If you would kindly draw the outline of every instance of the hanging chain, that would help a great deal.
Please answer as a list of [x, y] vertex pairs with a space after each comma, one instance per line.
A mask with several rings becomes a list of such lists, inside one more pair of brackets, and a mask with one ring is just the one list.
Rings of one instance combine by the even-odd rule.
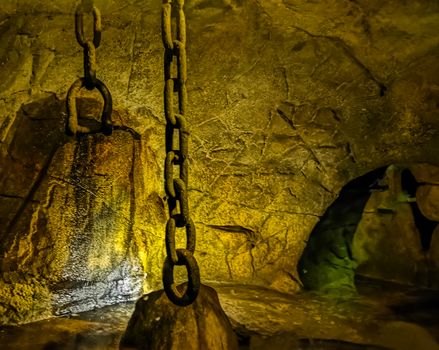
[[[188, 139], [189, 133], [185, 117], [187, 101], [186, 81], [187, 77], [186, 54], [186, 29], [184, 7], [184, 0], [163, 0], [162, 9], [162, 37], [165, 50], [164, 55], [164, 76], [165, 80], [164, 97], [164, 104], [166, 124], [165, 188], [168, 198], [168, 206], [170, 217], [166, 226], [166, 236], [165, 240], [167, 256], [165, 260], [163, 271], [163, 281], [164, 289], [169, 299], [178, 306], [185, 306], [194, 302], [198, 294], [200, 286], [200, 275], [198, 265], [193, 255], [196, 243], [196, 232], [194, 223], [190, 217], [189, 212], [187, 188], [188, 184]], [[175, 265], [186, 267], [188, 275], [188, 283], [185, 291], [179, 291], [174, 282], [174, 269]], [[186, 249], [176, 249], [175, 242], [176, 228], [184, 228], [186, 233]], [[177, 40], [173, 40], [172, 27], [172, 9], [177, 10], [176, 17]], [[174, 92], [178, 93], [178, 114], [174, 110]], [[172, 65], [175, 58], [176, 64], [177, 78], [172, 76]], [[174, 178], [174, 166], [179, 166], [179, 178]], [[178, 133], [177, 137], [178, 143], [174, 141], [174, 133]]]
[[[93, 19], [93, 40], [85, 39], [83, 22], [84, 12], [84, 8], [79, 4], [75, 14], [75, 32], [77, 41], [84, 48], [84, 77], [79, 79], [74, 82], [68, 91], [66, 101], [68, 118], [67, 131], [70, 135], [95, 133], [102, 132], [107, 135], [111, 134], [113, 129], [111, 120], [112, 108], [112, 97], [106, 85], [96, 77], [96, 49], [100, 46], [102, 28], [100, 12], [94, 5], [92, 9]], [[101, 124], [99, 128], [91, 128], [87, 126], [83, 126], [78, 123], [78, 118], [76, 104], [76, 99], [81, 88], [85, 87], [88, 90], [98, 89], [104, 101], [104, 105], [101, 117]]]

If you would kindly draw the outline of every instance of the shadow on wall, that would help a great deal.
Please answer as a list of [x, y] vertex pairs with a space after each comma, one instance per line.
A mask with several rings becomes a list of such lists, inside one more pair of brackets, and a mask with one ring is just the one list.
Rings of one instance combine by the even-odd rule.
[[1, 238], [0, 245], [0, 258], [2, 262], [2, 272], [17, 269], [17, 262], [10, 260], [6, 261], [4, 254], [11, 246], [15, 238], [15, 230], [23, 220], [29, 219], [29, 208], [39, 200], [37, 192], [48, 171], [57, 150], [68, 141], [64, 131], [64, 122], [62, 118], [63, 104], [52, 95], [50, 97], [25, 105], [17, 112], [14, 122], [7, 132], [8, 136], [2, 146], [1, 159], [2, 168], [0, 172], [0, 216], [2, 224], [0, 231]]
[[438, 208], [431, 203], [438, 203], [437, 191], [439, 182], [439, 168], [425, 164], [400, 167], [393, 165], [375, 170], [348, 183], [342, 190], [338, 198], [328, 209], [313, 231], [299, 263], [299, 275], [306, 289], [331, 294], [356, 293], [355, 276], [357, 274], [379, 279], [390, 280], [406, 284], [419, 284], [426, 287], [439, 287], [438, 273], [439, 269], [439, 235], [437, 222]]

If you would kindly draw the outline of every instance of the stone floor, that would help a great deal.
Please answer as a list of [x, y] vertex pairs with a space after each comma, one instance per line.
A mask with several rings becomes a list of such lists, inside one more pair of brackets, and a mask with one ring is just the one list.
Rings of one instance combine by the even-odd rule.
[[[308, 292], [293, 296], [258, 287], [242, 285], [213, 285], [218, 292], [223, 306], [239, 336], [241, 348], [256, 350], [263, 349], [278, 350], [289, 349], [340, 350], [371, 349], [432, 350], [439, 349], [439, 293], [431, 290], [420, 290], [415, 288], [368, 280], [363, 280], [358, 283], [359, 295], [354, 297], [322, 297]], [[21, 350], [94, 349], [118, 349], [118, 343], [134, 307], [134, 303], [125, 303], [75, 315], [61, 317], [16, 327], [0, 327], [0, 348]]]

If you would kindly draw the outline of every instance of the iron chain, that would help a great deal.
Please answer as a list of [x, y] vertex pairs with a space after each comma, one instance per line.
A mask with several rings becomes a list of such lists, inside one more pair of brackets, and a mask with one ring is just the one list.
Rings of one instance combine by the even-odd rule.
[[[166, 130], [165, 188], [168, 198], [168, 206], [170, 217], [166, 226], [166, 236], [165, 240], [167, 256], [165, 260], [163, 271], [163, 281], [164, 289], [169, 299], [176, 305], [185, 306], [194, 302], [200, 289], [200, 275], [198, 265], [193, 255], [196, 243], [196, 228], [190, 217], [187, 192], [188, 180], [188, 141], [189, 133], [186, 121], [187, 92], [186, 87], [187, 74], [186, 55], [186, 28], [184, 8], [184, 0], [163, 0], [162, 9], [162, 37], [164, 48], [164, 77], [165, 81], [164, 92], [164, 108], [167, 125]], [[174, 283], [174, 269], [175, 265], [186, 267], [188, 274], [188, 282], [184, 291], [179, 290]], [[177, 228], [184, 228], [186, 232], [186, 249], [176, 249], [175, 236]], [[175, 9], [177, 13], [176, 20], [176, 40], [173, 39], [172, 26], [172, 13]], [[178, 112], [175, 111], [174, 102], [174, 93], [178, 93]], [[174, 178], [174, 166], [179, 166], [179, 178]], [[177, 77], [173, 77], [172, 64], [176, 62]], [[174, 142], [174, 134], [178, 130], [178, 142]]]
[[93, 19], [93, 40], [87, 40], [84, 36], [84, 29], [83, 20], [84, 14], [83, 9], [80, 5], [75, 12], [75, 32], [77, 41], [84, 48], [84, 72], [86, 85], [86, 88], [90, 90], [94, 89], [96, 80], [96, 50], [99, 46], [101, 41], [101, 13], [94, 5], [92, 9]]
[[[113, 128], [111, 119], [112, 109], [112, 96], [105, 84], [96, 77], [96, 50], [99, 46], [101, 41], [101, 33], [102, 29], [100, 12], [94, 5], [92, 9], [93, 21], [93, 40], [85, 39], [83, 22], [84, 14], [83, 6], [78, 5], [75, 15], [75, 33], [78, 43], [83, 47], [84, 57], [84, 77], [76, 80], [69, 89], [66, 100], [68, 119], [66, 130], [68, 134], [72, 135], [102, 132], [107, 135], [111, 135]], [[84, 87], [89, 90], [97, 89], [100, 93], [104, 101], [104, 105], [101, 117], [101, 127], [95, 128], [79, 125], [76, 104], [76, 99], [81, 88]]]

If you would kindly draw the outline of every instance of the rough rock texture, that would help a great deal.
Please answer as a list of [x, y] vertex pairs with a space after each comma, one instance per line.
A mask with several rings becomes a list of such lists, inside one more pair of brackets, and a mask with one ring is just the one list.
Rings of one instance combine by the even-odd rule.
[[120, 349], [132, 349], [175, 350], [179, 349], [196, 350], [200, 349], [211, 350], [238, 350], [238, 341], [229, 320], [221, 307], [216, 291], [210, 287], [202, 285], [198, 297], [194, 303], [185, 307], [178, 307], [171, 303], [163, 291], [158, 291], [145, 295], [137, 301], [135, 310], [130, 320], [126, 331], [120, 343]]
[[15, 273], [4, 273], [0, 282], [0, 324], [15, 323], [21, 323], [31, 320], [51, 317], [51, 308], [50, 301], [51, 295], [47, 286], [42, 283], [35, 278], [24, 276], [19, 276]]
[[439, 221], [439, 185], [423, 185], [418, 188], [416, 195], [416, 200], [421, 211], [424, 216], [431, 220]]
[[[376, 168], [390, 164], [421, 162], [439, 164], [438, 112], [439, 78], [439, 4], [433, 0], [350, 1], [254, 0], [195, 0], [187, 3], [190, 124], [192, 130], [190, 154], [191, 179], [189, 193], [193, 217], [198, 229], [197, 257], [204, 279], [269, 285], [288, 292], [298, 290], [296, 267], [313, 227], [347, 181]], [[6, 281], [0, 287], [1, 296], [17, 284], [35, 279], [51, 293], [52, 313], [74, 311], [129, 298], [159, 286], [164, 252], [163, 242], [165, 215], [162, 179], [164, 152], [162, 49], [160, 34], [160, 1], [95, 0], [103, 15], [103, 40], [97, 52], [98, 76], [112, 91], [118, 130], [109, 138], [99, 135], [68, 139], [63, 135], [64, 101], [69, 86], [82, 72], [82, 48], [76, 43], [73, 27], [74, 1], [8, 0], [0, 2], [0, 203], [1, 271], [20, 275], [21, 281]], [[98, 97], [86, 91], [81, 115], [96, 114]]]
[[[439, 284], [437, 265], [438, 253], [435, 248], [438, 223], [434, 221], [429, 222], [432, 226], [432, 232], [428, 232], [429, 237], [422, 237], [422, 232], [429, 228], [420, 224], [417, 214], [416, 206], [420, 208], [421, 215], [423, 214], [422, 205], [417, 196], [412, 198], [403, 187], [401, 183], [401, 177], [404, 167], [397, 167], [391, 166], [387, 171], [384, 181], [390, 187], [385, 191], [372, 193], [370, 198], [365, 208], [352, 242], [352, 255], [358, 265], [357, 272], [363, 275], [406, 283], [438, 288]], [[432, 193], [428, 192], [423, 195], [423, 200], [428, 203], [434, 203], [436, 199], [427, 196]], [[431, 174], [437, 174], [438, 167], [424, 165], [422, 167], [427, 168]], [[413, 170], [417, 181], [422, 182], [423, 177]], [[430, 185], [420, 185], [412, 195], [417, 194], [419, 190]], [[406, 167], [410, 170], [416, 169], [419, 165]], [[428, 244], [422, 245], [426, 238], [428, 238]], [[439, 180], [438, 177], [431, 180], [435, 182]], [[430, 221], [427, 216], [424, 220]]]
[[[74, 312], [135, 297], [143, 290], [143, 275], [147, 273], [146, 260], [138, 253], [156, 233], [134, 236], [134, 228], [141, 230], [146, 219], [150, 228], [154, 227], [154, 217], [160, 217], [161, 213], [153, 213], [159, 200], [146, 191], [151, 163], [142, 159], [149, 151], [144, 149], [141, 155], [142, 142], [136, 133], [125, 130], [116, 130], [110, 139], [100, 135], [84, 137], [73, 143], [64, 135], [64, 127], [59, 118], [63, 104], [53, 97], [24, 105], [19, 113], [15, 132], [2, 163], [5, 168], [0, 177], [6, 203], [1, 208], [5, 210], [4, 233], [1, 246], [2, 258], [2, 271], [35, 278], [49, 289], [54, 314]], [[85, 111], [95, 112], [92, 101], [81, 100]], [[17, 204], [11, 207], [9, 200]]]
[[[437, 222], [423, 215], [417, 193], [427, 186], [435, 186], [427, 184], [419, 169], [423, 168], [423, 173], [435, 174], [438, 168], [430, 165], [417, 164], [401, 166], [390, 165], [387, 169], [379, 169], [352, 181], [342, 189], [339, 196], [328, 209], [311, 234], [299, 264], [299, 275], [305, 288], [331, 294], [349, 293], [355, 291], [355, 275], [359, 274], [375, 278], [395, 281], [405, 284], [414, 284], [426, 287], [439, 287], [438, 280], [436, 241]], [[423, 194], [422, 199], [425, 203], [436, 203], [435, 194], [428, 191]], [[433, 176], [428, 179], [433, 182], [438, 181]], [[407, 180], [408, 176], [412, 177], [412, 185]], [[418, 176], [413, 178], [412, 172]]]
[[[358, 284], [360, 295], [353, 298], [330, 298], [319, 296], [313, 293], [286, 294], [262, 287], [238, 284], [233, 285], [221, 283], [214, 285], [221, 303], [239, 338], [239, 350], [312, 350], [383, 350], [378, 344], [386, 344], [386, 349], [402, 350], [401, 348], [430, 350], [437, 349], [439, 338], [439, 322], [437, 315], [438, 295], [432, 290], [428, 291], [413, 287], [403, 286], [377, 280], [366, 280]], [[68, 317], [58, 317], [15, 327], [0, 327], [0, 342], [2, 349], [25, 350], [48, 350], [52, 349], [75, 350], [119, 350], [119, 344], [136, 304], [129, 302], [97, 309]]]

